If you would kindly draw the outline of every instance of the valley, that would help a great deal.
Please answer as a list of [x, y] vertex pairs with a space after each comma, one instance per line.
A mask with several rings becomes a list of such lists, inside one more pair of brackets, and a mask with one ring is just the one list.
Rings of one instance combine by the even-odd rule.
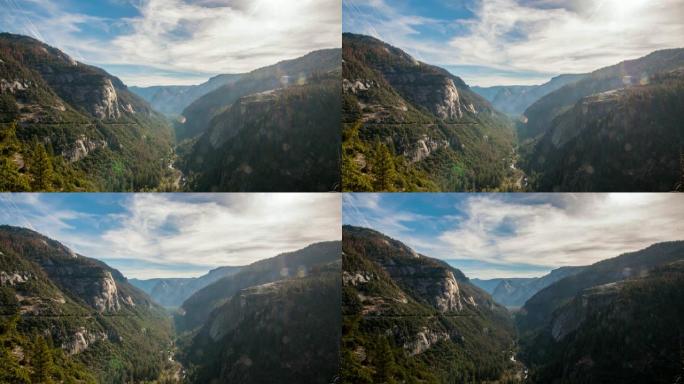
[[315, 243], [301, 250], [282, 254], [241, 267], [221, 267], [197, 278], [130, 280], [100, 261], [77, 254], [60, 243], [28, 229], [0, 225], [0, 381], [18, 383], [55, 382], [82, 383], [179, 383], [238, 382], [244, 383], [283, 382], [329, 383], [337, 374], [340, 324], [340, 242]]
[[[639, 251], [627, 253], [586, 266], [559, 268], [540, 278], [497, 279], [487, 280], [469, 279], [459, 270], [442, 261], [419, 254], [402, 243], [373, 230], [346, 225], [343, 229], [343, 290], [342, 383], [412, 382], [431, 383], [560, 383], [569, 382], [608, 383], [675, 382], [681, 378], [681, 320], [684, 316], [683, 285], [684, 241], [658, 243]], [[622, 351], [618, 356], [614, 352], [616, 348]]]
[[681, 154], [684, 147], [682, 125], [682, 72], [684, 68], [683, 49], [660, 50], [640, 58], [629, 60], [588, 73], [559, 75], [539, 86], [519, 86], [470, 87], [460, 78], [445, 69], [419, 61], [400, 49], [370, 36], [347, 33], [343, 36], [343, 190], [348, 191], [520, 191], [556, 192], [671, 191], [681, 189]]
[[25, 36], [1, 33], [0, 41], [0, 191], [294, 191], [333, 191], [339, 189], [339, 128], [341, 101], [336, 90], [340, 76], [340, 49], [319, 50], [299, 58], [284, 61], [246, 73], [218, 75], [197, 86], [129, 87], [102, 69], [79, 62], [56, 48]]

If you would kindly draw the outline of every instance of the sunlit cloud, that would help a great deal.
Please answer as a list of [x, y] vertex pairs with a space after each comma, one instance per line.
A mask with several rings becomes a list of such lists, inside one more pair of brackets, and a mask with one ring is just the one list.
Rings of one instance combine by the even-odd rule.
[[[443, 66], [473, 66], [481, 69], [473, 73], [467, 69], [455, 73], [472, 85], [531, 84], [535, 79], [548, 79], [561, 73], [585, 73], [629, 59], [634, 59], [660, 49], [684, 47], [681, 37], [684, 35], [684, 2], [677, 0], [601, 0], [597, 1], [575, 0], [478, 0], [453, 2], [462, 12], [448, 12], [428, 18], [420, 15], [430, 5], [445, 7], [441, 1], [421, 2], [419, 7], [410, 1], [377, 0], [365, 3], [354, 0], [343, 0], [345, 5], [344, 30], [372, 35], [406, 50], [420, 60]], [[501, 76], [501, 70], [522, 74]]]
[[671, 194], [536, 194], [531, 196], [520, 194], [502, 197], [496, 194], [451, 195], [447, 194], [431, 195], [430, 199], [381, 195], [372, 205], [364, 204], [365, 194], [344, 197], [344, 223], [370, 227], [396, 238], [426, 255], [452, 261], [457, 268], [461, 259], [464, 272], [472, 277], [526, 277], [564, 266], [586, 265], [627, 252], [641, 249], [658, 242], [684, 239], [684, 196]]
[[8, 4], [0, 18], [0, 30], [30, 35], [57, 47], [81, 61], [110, 69], [129, 85], [187, 84], [189, 76], [175, 76], [171, 73], [149, 79], [138, 75], [130, 75], [121, 65], [142, 66], [170, 72], [184, 72], [197, 78], [206, 78], [219, 73], [242, 73], [287, 59], [296, 58], [314, 50], [341, 46], [341, 9], [339, 0], [300, 0], [296, 1], [264, 0], [243, 1], [239, 0], [149, 0], [131, 1], [128, 6], [135, 11], [133, 15], [116, 17], [88, 14], [79, 8], [57, 0], [32, 0], [25, 2], [2, 0]]
[[200, 275], [215, 267], [230, 265], [244, 265], [285, 252], [297, 250], [316, 242], [341, 239], [340, 195], [330, 194], [154, 194], [110, 195], [94, 197], [86, 203], [76, 203], [57, 194], [0, 194], [3, 210], [0, 214], [0, 223], [31, 228], [63, 243], [83, 255], [104, 260], [122, 271], [127, 277], [174, 276]]

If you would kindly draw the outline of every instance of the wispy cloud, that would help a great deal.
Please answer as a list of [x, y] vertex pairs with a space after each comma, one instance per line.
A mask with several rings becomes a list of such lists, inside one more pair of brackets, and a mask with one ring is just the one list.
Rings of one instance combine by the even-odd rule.
[[[575, 0], [481, 0], [455, 2], [469, 11], [456, 14], [446, 12], [437, 19], [420, 17], [422, 10], [431, 5], [437, 6], [441, 1], [426, 2], [415, 8], [404, 1], [376, 0], [360, 6], [356, 0], [344, 0], [345, 7], [344, 20], [345, 30], [371, 34], [408, 51], [419, 59], [443, 66], [472, 66], [491, 70], [491, 77], [484, 71], [471, 72], [466, 67], [462, 73], [456, 73], [473, 85], [527, 84], [535, 80], [529, 73], [537, 73], [536, 79], [564, 73], [584, 73], [628, 59], [640, 57], [658, 49], [682, 47], [684, 32], [684, 3], [678, 0], [601, 0], [597, 1]], [[504, 76], [500, 75], [502, 70], [510, 72]], [[528, 75], [516, 75], [516, 71]]]
[[503, 197], [493, 194], [480, 194], [455, 197], [455, 195], [433, 195], [427, 200], [409, 197], [403, 198], [403, 204], [398, 204], [392, 197], [375, 195], [373, 205], [364, 204], [365, 194], [356, 194], [344, 198], [344, 222], [374, 228], [407, 243], [418, 251], [434, 257], [450, 260], [458, 267], [458, 259], [463, 261], [463, 270], [472, 277], [488, 277], [541, 275], [540, 271], [571, 265], [585, 265], [626, 252], [638, 250], [657, 242], [684, 239], [684, 196], [669, 194], [598, 194], [512, 195]]
[[[284, 252], [296, 250], [315, 242], [341, 239], [340, 196], [332, 194], [138, 194], [119, 196], [92, 197], [86, 206], [75, 207], [58, 194], [0, 194], [0, 202], [4, 208], [0, 215], [0, 223], [30, 227], [65, 244], [81, 254], [105, 260], [129, 277], [174, 276], [199, 275], [214, 267], [228, 265], [243, 265]], [[116, 206], [114, 210], [100, 210], [108, 204]]]
[[[139, 65], [166, 71], [184, 72], [205, 78], [217, 73], [242, 73], [286, 59], [295, 58], [317, 49], [341, 46], [341, 10], [339, 0], [302, 0], [285, 2], [278, 0], [143, 0], [130, 2], [137, 11], [135, 15], [115, 18], [91, 15], [55, 0], [30, 0], [24, 3], [13, 0], [2, 0], [8, 5], [0, 18], [0, 28], [13, 32], [29, 34], [54, 45], [80, 60], [101, 66], [126, 65]], [[138, 76], [128, 77], [124, 70], [117, 74], [130, 85], [144, 85], [178, 83], [188, 83], [188, 78], [171, 75], [149, 79]]]

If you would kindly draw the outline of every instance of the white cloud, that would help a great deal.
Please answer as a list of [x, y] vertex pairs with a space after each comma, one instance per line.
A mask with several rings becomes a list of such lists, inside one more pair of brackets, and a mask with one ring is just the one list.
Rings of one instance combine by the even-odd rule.
[[[106, 215], [87, 214], [62, 206], [60, 194], [0, 194], [1, 201], [6, 209], [0, 216], [0, 222], [21, 226], [32, 227], [37, 231], [57, 240], [86, 256], [114, 261], [122, 260], [120, 268], [127, 277], [174, 276], [198, 275], [202, 267], [215, 267], [229, 265], [244, 265], [285, 252], [297, 250], [315, 242], [341, 239], [340, 194], [250, 194], [131, 194], [125, 198], [122, 212]], [[125, 267], [130, 260], [160, 265], [159, 269], [144, 267]], [[177, 265], [190, 265], [199, 266], [192, 272], [179, 271]], [[104, 195], [97, 203], [104, 206], [108, 197]], [[83, 231], [84, 227], [103, 229], [94, 231]]]
[[[287, 59], [296, 58], [314, 50], [341, 46], [341, 9], [339, 0], [299, 0], [295, 1], [269, 0], [238, 1], [232, 0], [143, 0], [135, 2], [141, 15], [117, 20], [72, 13], [66, 10], [53, 0], [30, 0], [43, 12], [38, 13], [29, 8], [14, 8], [2, 18], [3, 24], [18, 28], [62, 49], [82, 61], [97, 65], [139, 65], [163, 70], [199, 74], [242, 73]], [[151, 85], [138, 76], [127, 77], [125, 71], [117, 75], [130, 85]], [[187, 79], [171, 76], [155, 79], [165, 84], [186, 83]], [[88, 34], [83, 31], [85, 25], [89, 28], [98, 28], [106, 34]], [[18, 20], [20, 25], [13, 25], [13, 20]]]
[[[529, 83], [529, 73], [548, 74], [547, 79], [556, 74], [588, 72], [626, 60], [640, 57], [659, 49], [683, 47], [684, 30], [684, 3], [680, 0], [601, 0], [597, 1], [575, 0], [544, 1], [500, 0], [478, 0], [472, 10], [474, 17], [470, 19], [448, 20], [423, 19], [410, 15], [411, 10], [388, 6], [388, 2], [377, 0], [363, 8], [370, 7], [373, 11], [361, 12], [345, 12], [345, 25], [362, 33], [372, 34], [407, 51], [423, 61], [439, 65], [466, 65], [486, 67], [498, 70], [519, 71], [527, 76], [501, 78], [497, 73], [490, 80], [484, 75], [473, 76], [466, 74], [463, 79], [474, 85], [513, 84]], [[440, 41], [421, 32], [419, 27], [429, 27], [440, 26], [447, 36]], [[355, 0], [344, 0], [347, 5]]]
[[[639, 250], [658, 242], [684, 239], [684, 196], [676, 194], [523, 194], [501, 196], [494, 194], [469, 195], [462, 203], [439, 215], [426, 217], [383, 206], [382, 200], [373, 208], [359, 209], [357, 215], [348, 213], [350, 204], [363, 205], [364, 194], [356, 194], [353, 199], [345, 198], [344, 222], [366, 225], [404, 242], [423, 254], [444, 259], [477, 260], [492, 267], [462, 268], [471, 277], [501, 277], [503, 269], [495, 266], [515, 265], [519, 272], [510, 272], [508, 277], [538, 275], [538, 272], [524, 271], [521, 265], [555, 268], [574, 265], [586, 265], [627, 252]], [[412, 228], [434, 226], [439, 221], [441, 228], [428, 235], [417, 235]], [[452, 198], [447, 195], [433, 195], [434, 204], [443, 204]], [[460, 215], [452, 215], [457, 210], [461, 211]]]

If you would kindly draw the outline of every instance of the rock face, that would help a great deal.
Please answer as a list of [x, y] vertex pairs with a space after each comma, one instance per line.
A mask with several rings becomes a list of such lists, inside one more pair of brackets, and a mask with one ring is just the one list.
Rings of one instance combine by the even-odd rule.
[[[681, 374], [681, 363], [676, 359], [663, 359], [658, 356], [677, 356], [681, 350], [680, 327], [684, 305], [684, 258], [680, 243], [658, 244], [646, 250], [651, 260], [642, 259], [642, 267], [650, 269], [645, 273], [630, 274], [620, 281], [592, 286], [577, 293], [572, 299], [560, 301], [546, 325], [536, 332], [526, 331], [523, 335], [521, 356], [529, 366], [535, 367], [530, 372], [530, 381], [535, 382], [565, 382], [639, 383], [644, 381], [662, 383], [674, 382]], [[674, 262], [672, 253], [667, 257], [653, 257], [658, 252], [670, 253], [671, 247], [679, 247], [679, 258]], [[625, 263], [635, 261], [636, 253], [617, 257]], [[597, 280], [601, 280], [606, 274], [598, 271]], [[614, 351], [620, 351], [618, 359]]]
[[220, 382], [259, 383], [330, 383], [339, 371], [340, 310], [341, 285], [339, 253], [336, 261], [320, 263], [308, 272], [285, 276], [277, 281], [247, 287], [234, 293], [226, 292], [223, 303], [212, 312], [184, 352], [183, 360], [196, 366], [190, 379], [194, 382]]
[[[348, 226], [343, 226], [343, 336], [342, 383], [358, 382], [364, 374], [374, 377], [386, 357], [407, 370], [407, 381], [415, 377], [428, 378], [439, 377], [455, 364], [460, 367], [486, 365], [479, 357], [507, 349], [513, 338], [513, 331], [508, 313], [484, 292], [471, 284], [461, 272], [440, 261], [419, 254], [400, 242], [370, 229]], [[499, 371], [472, 373], [481, 380], [496, 380], [505, 368], [502, 364]], [[382, 348], [383, 340], [387, 341], [389, 350]], [[496, 365], [502, 362], [486, 362]]]
[[107, 335], [103, 332], [97, 333], [92, 333], [88, 331], [85, 327], [81, 327], [73, 334], [70, 340], [64, 342], [61, 346], [62, 349], [66, 351], [70, 355], [77, 354], [86, 350], [89, 346], [98, 341], [105, 340], [107, 339]]
[[338, 154], [341, 140], [339, 126], [340, 106], [339, 71], [318, 75], [301, 84], [242, 97], [234, 102], [224, 111], [213, 118], [208, 128], [197, 140], [187, 157], [183, 170], [195, 180], [194, 188], [198, 190], [229, 191], [324, 191], [339, 189], [340, 169]]
[[72, 163], [80, 160], [84, 158], [91, 152], [98, 149], [107, 147], [107, 144], [105, 140], [94, 140], [89, 138], [84, 135], [80, 135], [79, 137], [70, 147], [66, 148], [62, 151], [62, 155], [67, 161]]
[[[557, 115], [536, 143], [525, 166], [538, 174], [536, 188], [547, 191], [673, 191], [681, 179], [680, 152], [682, 144], [682, 126], [674, 122], [684, 119], [684, 111], [679, 107], [684, 101], [684, 70], [677, 70], [651, 76], [645, 85], [631, 85], [627, 88], [605, 91], [582, 98], [564, 112]], [[684, 67], [684, 53], [681, 58], [681, 63]]]
[[305, 276], [309, 274], [318, 266], [339, 260], [340, 254], [340, 241], [333, 241], [313, 244], [303, 249], [294, 252], [282, 254], [268, 259], [262, 260], [241, 268], [239, 272], [219, 279], [196, 292], [185, 301], [181, 307], [182, 315], [175, 316], [177, 329], [183, 331], [196, 329], [204, 324], [214, 310], [225, 303], [225, 301], [243, 289], [273, 282], [297, 276]]

